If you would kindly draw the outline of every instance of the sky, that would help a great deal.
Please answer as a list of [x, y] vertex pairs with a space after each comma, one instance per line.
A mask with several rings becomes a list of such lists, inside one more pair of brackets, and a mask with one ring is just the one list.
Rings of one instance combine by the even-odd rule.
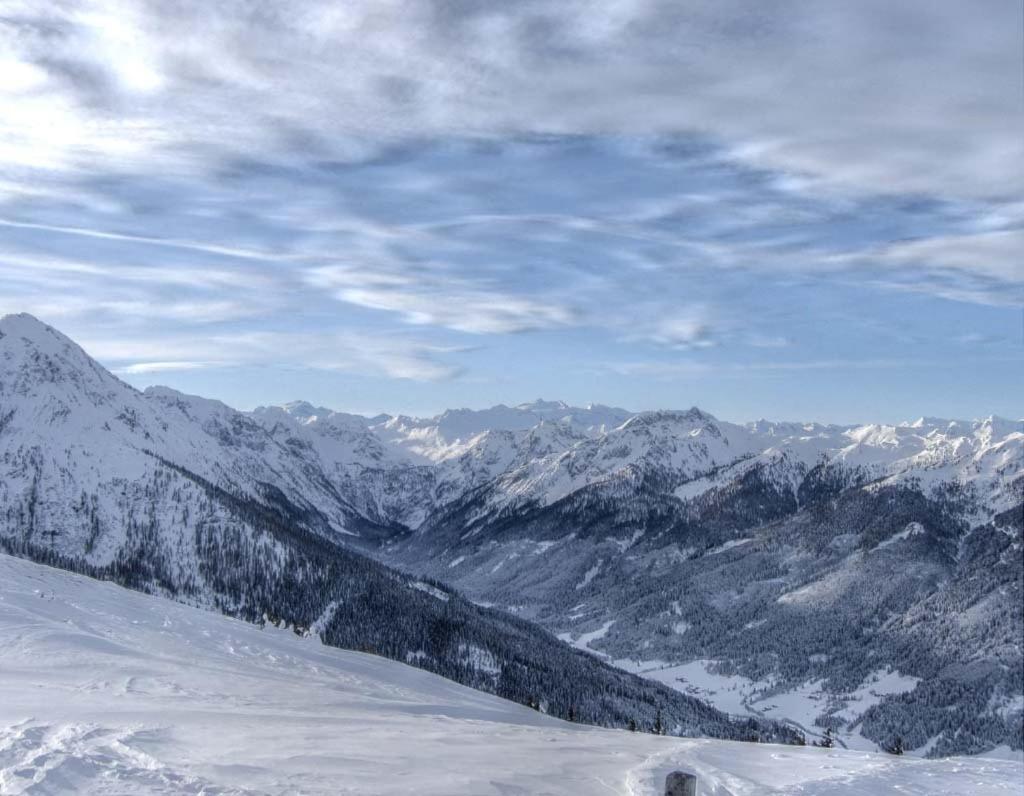
[[1020, 0], [752, 3], [634, 0], [540, 2], [193, 0], [0, 1], [0, 313], [29, 312], [59, 329], [135, 387], [163, 384], [246, 408], [300, 399], [346, 411], [423, 414], [547, 398], [641, 409], [699, 407], [728, 420], [767, 418], [851, 422], [1024, 415], [1024, 26]]

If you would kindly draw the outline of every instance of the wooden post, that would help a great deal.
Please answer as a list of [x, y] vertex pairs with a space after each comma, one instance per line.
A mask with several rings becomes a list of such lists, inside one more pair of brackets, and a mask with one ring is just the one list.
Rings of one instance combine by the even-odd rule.
[[665, 796], [696, 796], [697, 779], [695, 775], [681, 771], [675, 771], [670, 773], [667, 777], [665, 785]]

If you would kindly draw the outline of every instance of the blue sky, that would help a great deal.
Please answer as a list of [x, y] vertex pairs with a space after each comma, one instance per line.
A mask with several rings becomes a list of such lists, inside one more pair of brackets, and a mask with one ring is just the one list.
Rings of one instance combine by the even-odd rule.
[[300, 12], [284, 2], [27, 4], [0, 26], [0, 313], [27, 311], [58, 327], [135, 386], [163, 383], [245, 408], [299, 398], [349, 411], [430, 414], [446, 408], [550, 398], [642, 408], [699, 406], [727, 419], [902, 420], [920, 416], [1023, 415], [1024, 374], [1021, 23], [1018, 3], [784, 3], [757, 10], [740, 3], [307, 3]]

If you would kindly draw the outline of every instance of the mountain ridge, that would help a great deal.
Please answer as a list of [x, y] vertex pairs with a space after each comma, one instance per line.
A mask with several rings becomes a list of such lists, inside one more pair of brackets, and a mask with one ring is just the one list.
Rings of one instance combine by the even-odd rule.
[[[820, 705], [802, 723], [808, 733], [832, 727], [844, 743], [885, 746], [897, 732], [912, 746], [946, 754], [1019, 744], [1024, 711], [1022, 517], [1024, 513], [1024, 431], [1018, 422], [994, 417], [972, 421], [924, 418], [899, 424], [727, 423], [700, 409], [641, 412], [541, 401], [490, 410], [455, 410], [429, 418], [348, 415], [299, 401], [242, 414], [219, 402], [156, 386], [140, 393], [101, 368], [70, 340], [30, 316], [8, 316], [0, 324], [0, 541], [18, 552], [79, 567], [252, 618], [286, 605], [297, 622], [315, 624], [329, 607], [307, 591], [333, 571], [358, 572], [350, 550], [401, 570], [385, 611], [412, 590], [417, 611], [437, 608], [446, 582], [476, 601], [523, 617], [626, 670], [642, 670], [684, 693], [694, 687], [713, 702], [724, 695], [693, 684], [714, 675], [753, 684], [740, 708], [751, 720], [792, 718], [756, 696], [812, 688]], [[443, 644], [432, 665], [492, 688], [498, 686]], [[850, 698], [887, 672], [909, 688], [874, 699]], [[476, 639], [506, 633], [464, 608]], [[419, 652], [392, 637], [374, 637], [395, 656]], [[288, 587], [287, 562], [308, 580]], [[529, 685], [504, 684], [521, 699]], [[336, 640], [354, 640], [328, 621]]]
[[624, 726], [630, 721], [653, 730], [659, 717], [678, 734], [795, 741], [797, 734], [779, 722], [730, 717], [696, 699], [623, 672], [573, 650], [525, 620], [477, 606], [440, 582], [401, 572], [369, 558], [351, 545], [353, 539], [367, 547], [400, 533], [404, 528], [363, 513], [295, 441], [276, 439], [263, 425], [219, 402], [160, 388], [141, 393], [116, 379], [55, 330], [26, 316], [0, 322], [0, 550], [255, 622], [284, 623], [303, 633], [315, 632], [329, 645], [377, 653], [562, 717], [605, 726]]

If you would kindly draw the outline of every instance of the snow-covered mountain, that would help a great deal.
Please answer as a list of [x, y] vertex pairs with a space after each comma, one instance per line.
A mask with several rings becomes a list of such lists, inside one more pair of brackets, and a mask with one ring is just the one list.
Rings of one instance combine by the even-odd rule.
[[[139, 393], [104, 370], [71, 341], [29, 316], [7, 316], [0, 325], [0, 541], [10, 550], [250, 618], [285, 612], [298, 624], [322, 626], [330, 643], [369, 647], [525, 701], [536, 684], [494, 675], [488, 656], [506, 655], [509, 636], [522, 632], [438, 589], [451, 582], [478, 602], [507, 609], [614, 663], [753, 717], [795, 718], [766, 699], [808, 695], [799, 716], [810, 735], [831, 725], [848, 744], [882, 745], [897, 733], [932, 753], [974, 752], [1019, 741], [1024, 705], [1021, 518], [1024, 490], [1024, 429], [1019, 421], [922, 419], [904, 424], [846, 426], [759, 421], [743, 425], [724, 422], [699, 409], [634, 413], [605, 406], [574, 407], [552, 401], [444, 413], [432, 418], [351, 415], [300, 402], [241, 413], [219, 403], [159, 387]], [[706, 685], [717, 677], [744, 677], [744, 702]], [[394, 618], [401, 631], [369, 627], [365, 614], [374, 605]], [[451, 608], [474, 641], [451, 645]], [[907, 687], [876, 698], [858, 698], [880, 681]], [[357, 555], [354, 549], [412, 573], [402, 577]], [[622, 716], [627, 708], [604, 706], [594, 716]]]
[[219, 403], [159, 388], [140, 393], [103, 370], [69, 339], [33, 318], [22, 315], [0, 319], [0, 549], [257, 622], [282, 621], [335, 646], [366, 651], [413, 664], [471, 686], [585, 722], [619, 727], [632, 720], [650, 729], [658, 716], [677, 734], [795, 740], [796, 733], [771, 721], [734, 720], [704, 703], [582, 655], [522, 619], [475, 606], [438, 583], [398, 572], [353, 551], [350, 542], [366, 547], [402, 534], [405, 528], [366, 516], [344, 496], [335, 471], [322, 468], [318, 451], [372, 458], [380, 444], [348, 450], [340, 417], [331, 426], [339, 435], [311, 448]]
[[[451, 412], [429, 419], [380, 417], [363, 421], [359, 432], [376, 438], [403, 461], [385, 471], [416, 486], [395, 488], [399, 500], [378, 500], [376, 518], [409, 526], [373, 554], [391, 563], [456, 585], [478, 600], [518, 612], [616, 665], [711, 699], [725, 711], [794, 719], [811, 735], [832, 727], [844, 744], [873, 750], [899, 736], [934, 755], [980, 751], [1005, 743], [1020, 747], [1024, 712], [1022, 515], [1024, 502], [1024, 423], [993, 417], [972, 421], [926, 418], [900, 424], [829, 425], [761, 420], [743, 425], [720, 421], [704, 411], [606, 412], [606, 423], [592, 422], [587, 410], [541, 402], [523, 407]], [[305, 414], [291, 420], [314, 438], [323, 433], [320, 420]], [[363, 472], [352, 483], [380, 482], [380, 475]], [[521, 413], [544, 407], [535, 419]]]
[[384, 523], [395, 522], [417, 529], [432, 512], [471, 491], [539, 459], [563, 452], [577, 443], [604, 433], [610, 422], [630, 417], [626, 411], [603, 407], [573, 408], [560, 403], [540, 401], [515, 407], [500, 406], [481, 411], [451, 410], [433, 418], [420, 419], [403, 416], [367, 418], [315, 408], [301, 401], [278, 407], [259, 407], [252, 414], [275, 439], [329, 474], [342, 493], [366, 514]]
[[[359, 512], [347, 504], [324, 474], [274, 441], [259, 422], [220, 403], [157, 387], [140, 394], [102, 368], [69, 339], [26, 314], [0, 320], [0, 449], [3, 455], [0, 488], [0, 528], [44, 544], [55, 553], [73, 554], [86, 549], [93, 564], [108, 564], [125, 543], [132, 522], [161, 522], [168, 535], [187, 528], [172, 517], [174, 511], [196, 510], [183, 496], [178, 510], [161, 503], [154, 488], [166, 470], [165, 460], [240, 497], [264, 501], [285, 501], [305, 516], [310, 527], [329, 535], [376, 531]], [[181, 557], [174, 557], [174, 566], [195, 568], [182, 543]]]
[[897, 735], [935, 754], [980, 751], [1004, 743], [1020, 747], [1024, 709], [1024, 567], [1022, 563], [1024, 435], [1019, 424], [992, 418], [974, 422], [927, 420], [902, 425], [845, 427], [765, 423], [732, 425], [696, 411], [641, 413], [609, 432], [579, 440], [563, 451], [526, 459], [491, 481], [436, 509], [416, 532], [385, 547], [384, 559], [452, 583], [479, 600], [511, 608], [620, 666], [715, 700], [724, 710], [797, 719], [812, 733], [831, 726], [848, 745], [877, 749]]
[[156, 794], [406, 794], [441, 796], [496, 794], [660, 794], [667, 772], [680, 769], [698, 773], [701, 793], [737, 796], [786, 791], [831, 796], [865, 796], [888, 792], [991, 796], [1012, 793], [1024, 775], [1021, 761], [994, 758], [927, 760], [839, 750], [661, 737], [571, 724], [382, 657], [325, 647], [316, 639], [268, 624], [261, 627], [0, 554], [0, 789], [3, 793]]
[[562, 402], [539, 401], [514, 407], [499, 406], [479, 411], [460, 409], [423, 419], [385, 415], [369, 418], [317, 409], [303, 402], [257, 409], [253, 415], [278, 435], [295, 435], [298, 429], [305, 444], [315, 448], [323, 467], [336, 471], [425, 468], [419, 478], [433, 481], [436, 488], [405, 496], [394, 519], [416, 528], [433, 510], [488, 484], [488, 507], [494, 511], [512, 504], [551, 504], [587, 486], [616, 482], [656, 482], [683, 501], [695, 499], [757, 469], [796, 490], [809, 473], [829, 473], [853, 483], [897, 484], [912, 481], [929, 496], [956, 484], [972, 493], [979, 513], [974, 521], [983, 521], [1019, 502], [1024, 464], [1024, 422], [992, 417], [971, 422], [930, 418], [895, 425], [873, 424], [848, 426], [758, 421], [742, 425], [721, 421], [698, 409], [633, 413], [603, 406], [571, 407]]

